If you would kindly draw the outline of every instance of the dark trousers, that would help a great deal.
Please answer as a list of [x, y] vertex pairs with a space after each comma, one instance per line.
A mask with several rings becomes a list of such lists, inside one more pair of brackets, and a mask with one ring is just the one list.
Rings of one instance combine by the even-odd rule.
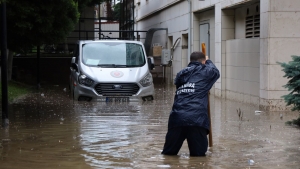
[[206, 150], [207, 152], [208, 144], [207, 133], [208, 133], [207, 129], [201, 127], [191, 126], [184, 126], [182, 127], [177, 127], [169, 129], [166, 135], [164, 147], [162, 153], [162, 154], [169, 155], [177, 155], [185, 139], [187, 139], [188, 146], [190, 154], [190, 156], [205, 156]]

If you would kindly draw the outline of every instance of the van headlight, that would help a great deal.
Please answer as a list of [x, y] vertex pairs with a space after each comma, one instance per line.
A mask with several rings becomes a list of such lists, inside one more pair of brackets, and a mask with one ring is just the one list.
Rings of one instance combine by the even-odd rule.
[[141, 81], [140, 79], [140, 84], [144, 87], [151, 85], [153, 82], [152, 76], [151, 73], [148, 73]]
[[85, 75], [84, 76], [83, 74], [79, 76], [78, 79], [79, 84], [80, 84], [90, 87], [88, 86], [93, 86], [91, 85], [95, 82], [89, 78]]

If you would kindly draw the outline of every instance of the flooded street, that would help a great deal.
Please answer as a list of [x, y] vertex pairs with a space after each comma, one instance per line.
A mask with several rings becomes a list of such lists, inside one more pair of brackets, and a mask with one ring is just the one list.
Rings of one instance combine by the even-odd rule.
[[[53, 86], [42, 89], [37, 93], [17, 102], [10, 107], [10, 124], [9, 129], [0, 128], [0, 169], [51, 169], [55, 168], [86, 169], [111, 168], [215, 168], [289, 168], [294, 169], [300, 167], [300, 129], [296, 127], [286, 126], [284, 122], [299, 117], [297, 112], [254, 112], [259, 109], [257, 105], [249, 105], [217, 98], [211, 97], [211, 107], [213, 138], [213, 146], [209, 150], [206, 157], [189, 157], [189, 152], [186, 141], [177, 156], [165, 156], [160, 154], [162, 150], [167, 129], [168, 118], [172, 105], [175, 88], [168, 86], [157, 86], [155, 100], [150, 102], [126, 103], [73, 102], [64, 90], [65, 86]], [[238, 116], [237, 109], [241, 109], [241, 117]]]

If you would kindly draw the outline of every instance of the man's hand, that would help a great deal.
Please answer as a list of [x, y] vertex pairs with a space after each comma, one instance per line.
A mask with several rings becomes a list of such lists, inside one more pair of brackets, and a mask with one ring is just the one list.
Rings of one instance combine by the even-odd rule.
[[205, 60], [197, 60], [203, 64], [206, 64], [206, 60], [210, 59], [209, 58], [208, 56], [205, 56]]
[[210, 59], [209, 58], [207, 55], [205, 61], [204, 61], [201, 63], [206, 64], [206, 60]]

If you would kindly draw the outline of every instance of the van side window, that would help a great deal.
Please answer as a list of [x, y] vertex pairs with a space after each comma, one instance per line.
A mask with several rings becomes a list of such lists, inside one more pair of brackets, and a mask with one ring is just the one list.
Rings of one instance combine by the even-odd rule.
[[133, 44], [127, 44], [126, 47], [126, 59], [127, 65], [135, 65], [133, 66], [143, 65], [145, 61], [144, 62], [144, 57], [142, 49], [139, 45]]

